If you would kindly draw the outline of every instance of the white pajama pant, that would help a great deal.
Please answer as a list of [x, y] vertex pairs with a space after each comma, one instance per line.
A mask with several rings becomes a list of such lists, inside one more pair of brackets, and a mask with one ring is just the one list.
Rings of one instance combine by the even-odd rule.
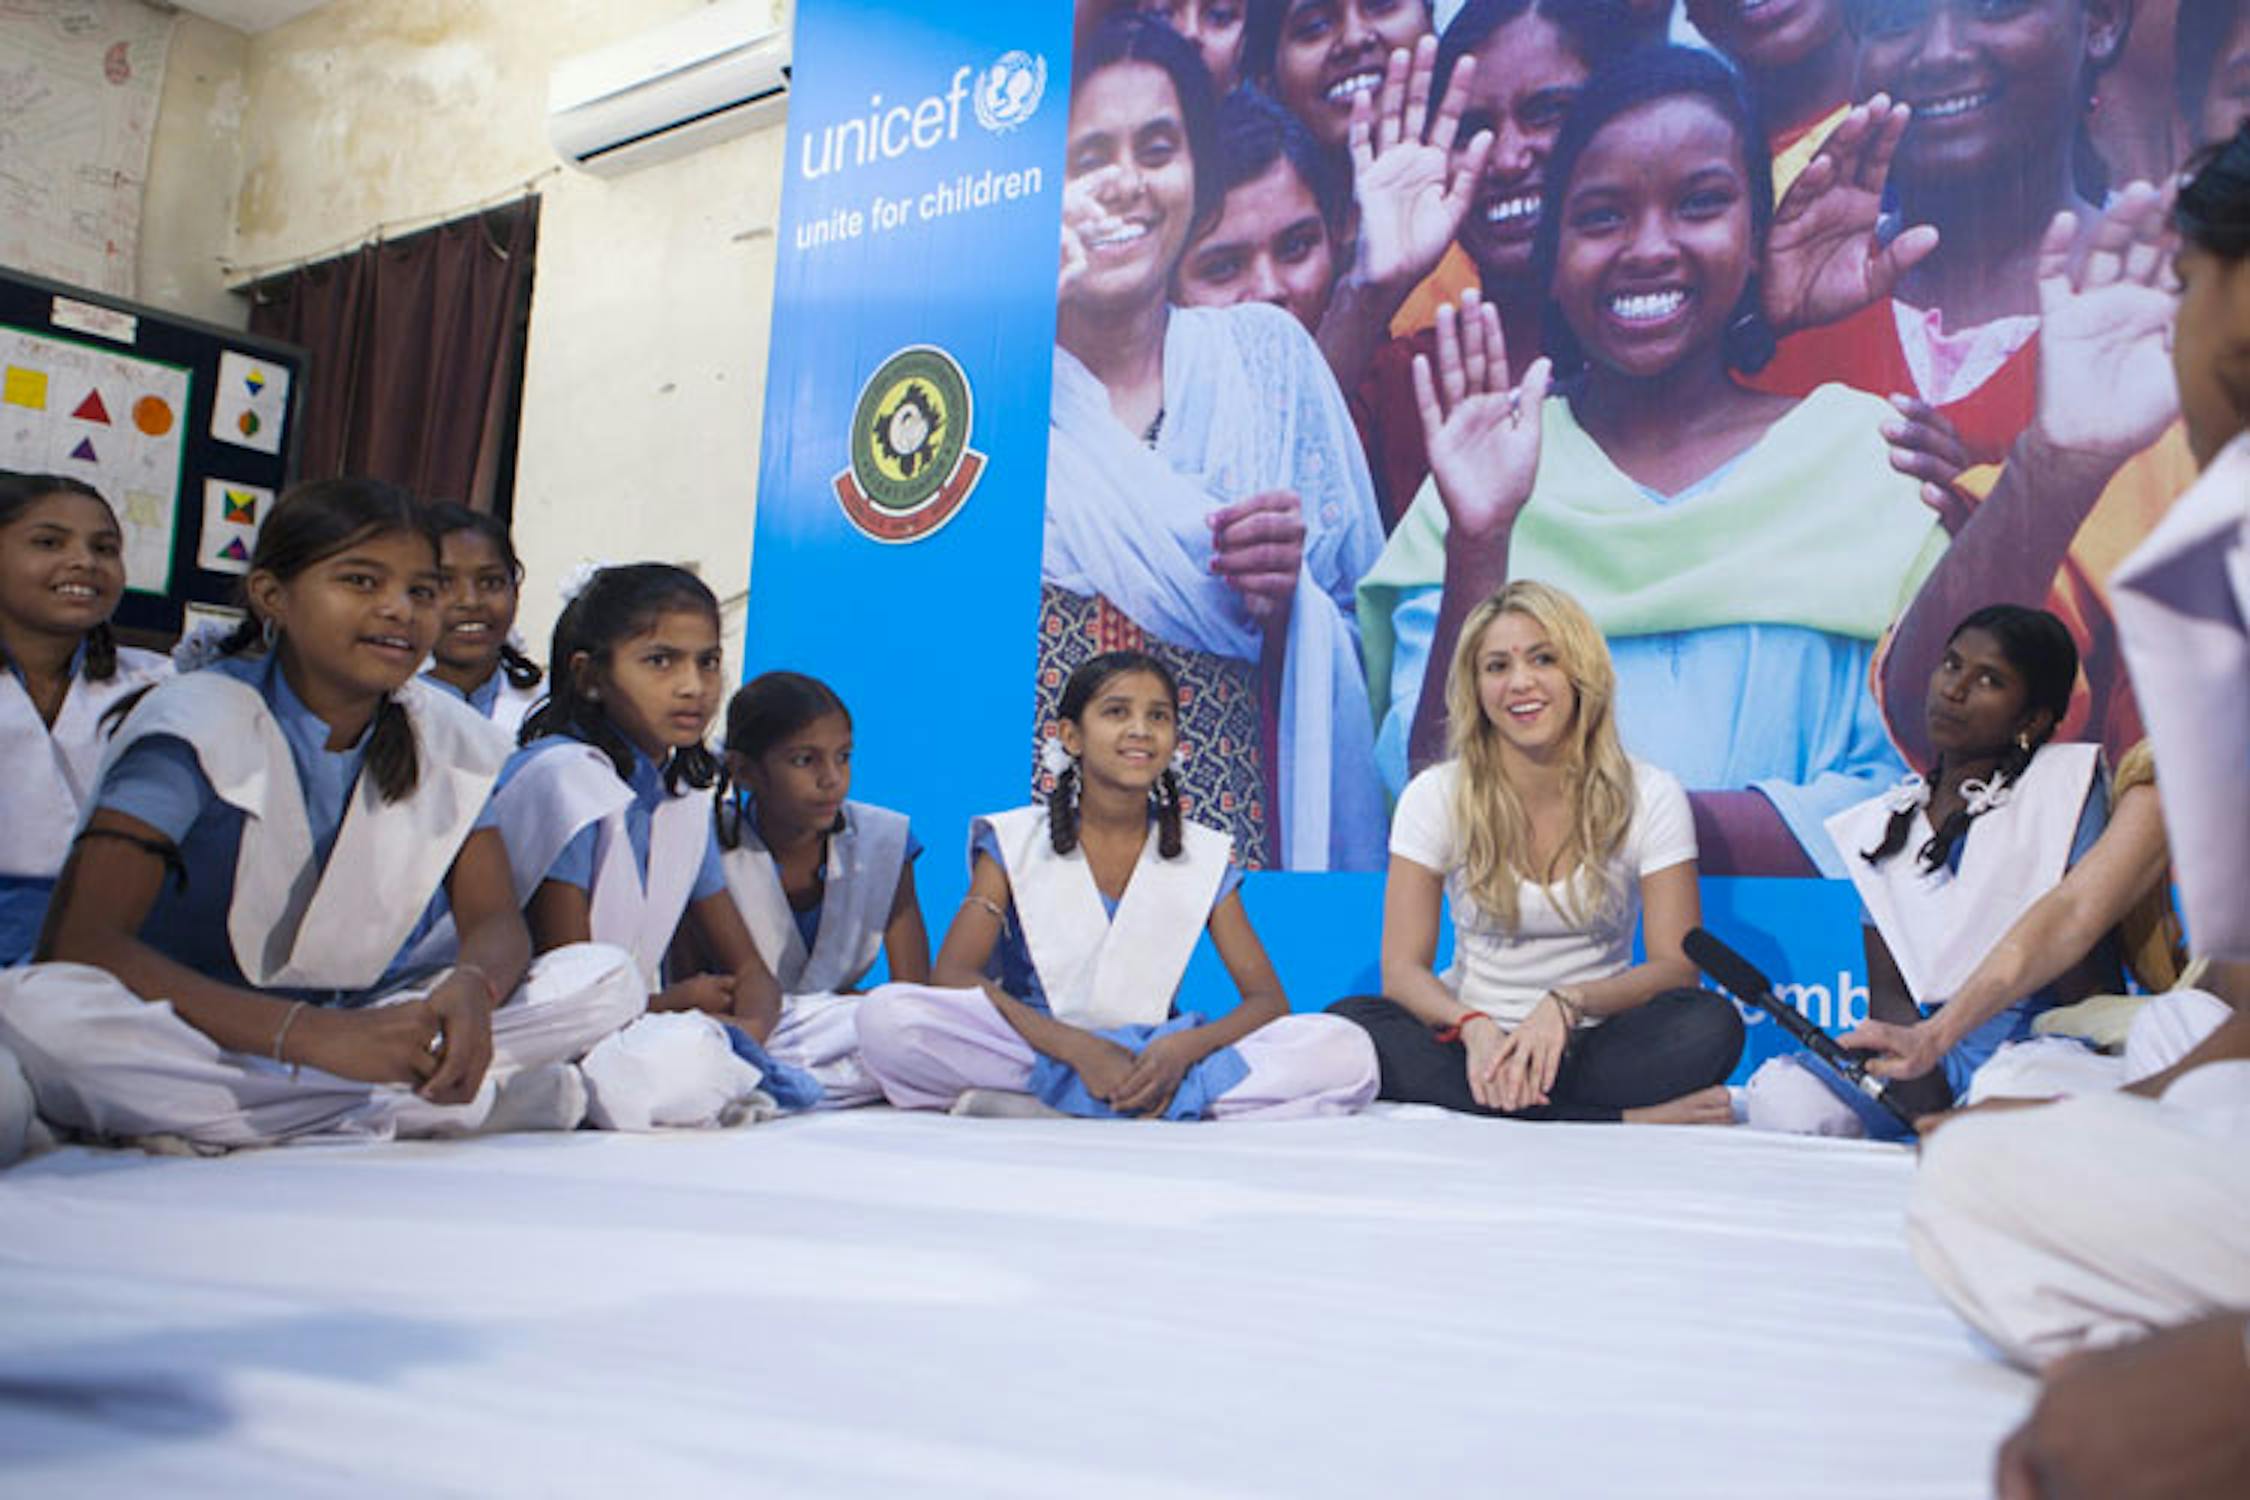
[[2178, 989], [2150, 996], [2135, 1015], [2121, 1056], [2106, 1055], [2066, 1038], [2037, 1038], [2004, 1046], [1973, 1076], [1965, 1102], [1976, 1105], [1994, 1097], [2037, 1098], [2069, 1097], [2127, 1087], [2179, 1063], [2235, 1012], [2225, 1002], [2200, 989]]
[[2250, 1062], [2223, 1062], [2197, 1068], [2176, 1081], [2160, 1101], [2119, 1093], [2085, 1095], [2041, 1108], [1961, 1117], [1927, 1140], [1906, 1227], [1919, 1264], [1955, 1308], [2013, 1360], [2034, 1368], [2078, 1349], [2118, 1343], [2209, 1314], [2250, 1306]]
[[786, 996], [779, 1024], [763, 1045], [774, 1059], [806, 1069], [822, 1084], [825, 1095], [820, 1108], [842, 1108], [881, 1102], [884, 1092], [868, 1072], [861, 1060], [857, 1013], [864, 997], [825, 992]]
[[[498, 1086], [520, 1071], [580, 1060], [642, 1015], [646, 986], [625, 952], [589, 943], [556, 950], [535, 961], [519, 988], [493, 1014], [494, 1062], [475, 1100], [452, 1106], [433, 1105], [404, 1086], [369, 1084], [225, 1050], [177, 1015], [168, 1001], [143, 1001], [104, 969], [75, 964], [42, 964], [0, 972], [0, 1042], [17, 1057], [43, 1117], [60, 1126], [114, 1140], [168, 1134], [210, 1146], [236, 1147], [315, 1138], [345, 1139], [458, 1134], [478, 1129], [492, 1110]], [[428, 992], [424, 987], [384, 997], [378, 1004], [409, 1002]]]
[[[1027, 1092], [1038, 1056], [980, 990], [894, 984], [880, 987], [859, 1001], [858, 1032], [864, 1065], [891, 1103], [901, 1108], [946, 1108], [968, 1089]], [[1320, 1014], [1293, 1014], [1268, 1023], [1232, 1045], [1248, 1068], [1247, 1077], [1212, 1103], [1213, 1119], [1275, 1119], [1355, 1113], [1374, 1098], [1379, 1081], [1377, 1060], [1366, 1030], [1342, 1018]]]

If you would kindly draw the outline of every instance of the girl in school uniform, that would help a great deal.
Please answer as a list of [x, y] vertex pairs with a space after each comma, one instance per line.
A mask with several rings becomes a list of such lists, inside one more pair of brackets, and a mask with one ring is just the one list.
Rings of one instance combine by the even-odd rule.
[[[1935, 760], [1927, 777], [1917, 775], [1831, 818], [1828, 825], [1864, 907], [1870, 1017], [1896, 1025], [1913, 1025], [1938, 1016], [2015, 922], [2091, 848], [2106, 826], [2107, 802], [2097, 745], [2050, 742], [2078, 676], [2078, 654], [2066, 626], [2045, 610], [1998, 604], [1973, 612], [1958, 625], [1928, 683], [1924, 713]], [[1889, 1086], [1918, 1115], [1944, 1110], [1970, 1089], [1972, 1076], [2008, 1044], [2026, 1040], [2038, 1016], [2056, 1005], [2122, 985], [2116, 945], [2106, 939], [2050, 983], [2001, 1007], [1986, 1006], [1972, 1027], [1943, 1023], [1948, 1045], [1933, 1068]], [[1799, 1133], [1896, 1137], [1905, 1133], [1896, 1120], [1826, 1073], [1787, 1055], [1764, 1064], [1746, 1087], [1749, 1123]]]
[[523, 570], [504, 520], [454, 502], [435, 502], [426, 507], [439, 542], [442, 595], [441, 629], [425, 678], [463, 698], [515, 740], [523, 721], [542, 698], [543, 671], [512, 643]]
[[852, 721], [843, 703], [825, 683], [798, 673], [776, 670], [740, 688], [729, 705], [726, 744], [727, 789], [717, 808], [717, 832], [727, 885], [760, 954], [768, 959], [785, 997], [780, 1020], [765, 1042], [772, 1056], [813, 1073], [830, 1108], [869, 1103], [883, 1096], [859, 1060], [856, 989], [882, 954], [893, 980], [925, 984], [930, 976], [928, 939], [915, 891], [913, 863], [922, 850], [904, 814], [851, 799]]
[[[445, 1134], [483, 1127], [576, 1125], [585, 1094], [569, 1064], [639, 1011], [643, 992], [622, 958], [585, 949], [533, 968], [498, 835], [475, 826], [508, 747], [489, 723], [414, 677], [438, 632], [437, 548], [414, 499], [393, 486], [348, 479], [304, 484], [282, 498], [261, 533], [245, 585], [248, 614], [214, 665], [163, 682], [123, 713], [51, 906], [36, 965], [0, 974], [0, 1040], [16, 1053], [48, 1121], [103, 1138], [171, 1137], [219, 1148], [313, 1137]], [[458, 929], [458, 961], [435, 973], [402, 958], [444, 916]]]
[[[971, 1113], [1069, 1113], [1092, 1117], [1280, 1118], [1353, 1112], [1375, 1095], [1375, 1057], [1362, 1032], [1332, 1017], [1293, 1014], [1241, 902], [1229, 836], [1186, 819], [1171, 761], [1177, 745], [1178, 687], [1167, 666], [1143, 652], [1098, 655], [1072, 672], [1059, 698], [1059, 777], [1050, 802], [978, 818], [972, 827], [972, 885], [936, 959], [934, 985], [886, 984], [860, 1003], [862, 1062], [893, 1105]], [[1214, 1020], [1174, 1009], [1181, 979], [1202, 932], [1208, 931], [1242, 998], [1235, 1009]]]
[[[589, 941], [624, 948], [650, 991], [650, 1015], [627, 1031], [620, 1054], [588, 1060], [593, 1122], [615, 1128], [723, 1123], [771, 1106], [759, 1089], [763, 1053], [751, 1045], [738, 1058], [730, 1027], [763, 1044], [780, 1017], [781, 993], [728, 893], [714, 827], [712, 788], [721, 768], [703, 741], [720, 696], [721, 643], [717, 602], [706, 586], [680, 567], [648, 563], [598, 568], [569, 602], [556, 624], [550, 656], [552, 694], [524, 723], [524, 745], [502, 771], [492, 807], [536, 952]], [[665, 983], [665, 957], [684, 928], [716, 969]], [[636, 1091], [631, 1109], [612, 1108], [609, 1087], [631, 1075]], [[651, 1087], [654, 1105], [639, 1107]]]
[[110, 706], [170, 672], [163, 656], [118, 646], [108, 623], [125, 586], [122, 531], [113, 512], [97, 491], [70, 477], [0, 471], [0, 764], [7, 768], [0, 780], [0, 968], [29, 961], [52, 888], [93, 788], [101, 752], [100, 719]]

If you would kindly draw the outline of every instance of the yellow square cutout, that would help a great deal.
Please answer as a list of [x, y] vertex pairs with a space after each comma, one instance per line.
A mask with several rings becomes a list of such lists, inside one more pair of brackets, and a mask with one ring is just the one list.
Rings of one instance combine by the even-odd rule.
[[10, 365], [0, 377], [0, 404], [11, 405], [42, 412], [47, 406], [49, 378], [45, 371]]

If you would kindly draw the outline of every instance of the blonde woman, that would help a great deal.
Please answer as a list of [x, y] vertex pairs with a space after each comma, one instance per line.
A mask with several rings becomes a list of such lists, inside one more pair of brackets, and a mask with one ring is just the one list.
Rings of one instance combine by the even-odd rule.
[[[1602, 636], [1581, 606], [1554, 587], [1519, 579], [1477, 604], [1461, 629], [1447, 682], [1451, 758], [1416, 775], [1401, 795], [1392, 829], [1382, 954], [1384, 996], [1347, 999], [1333, 1008], [1371, 1033], [1381, 1063], [1381, 1098], [1526, 1119], [1726, 1124], [1732, 1117], [1724, 1082], [1742, 1051], [1743, 1023], [1729, 1002], [1698, 989], [1681, 941], [1699, 919], [1695, 835], [1687, 797], [1673, 775], [1624, 754], [1614, 722], [1615, 677]], [[1441, 975], [1434, 969], [1442, 901], [1450, 899], [1455, 923], [1454, 963]], [[1637, 924], [1648, 957], [1631, 961]]]

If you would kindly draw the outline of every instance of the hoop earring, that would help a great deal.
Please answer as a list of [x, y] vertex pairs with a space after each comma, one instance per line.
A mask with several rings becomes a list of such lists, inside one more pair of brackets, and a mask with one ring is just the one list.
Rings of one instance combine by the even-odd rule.
[[275, 648], [281, 632], [278, 622], [273, 616], [263, 616], [260, 625], [260, 637], [263, 648], [269, 652]]

